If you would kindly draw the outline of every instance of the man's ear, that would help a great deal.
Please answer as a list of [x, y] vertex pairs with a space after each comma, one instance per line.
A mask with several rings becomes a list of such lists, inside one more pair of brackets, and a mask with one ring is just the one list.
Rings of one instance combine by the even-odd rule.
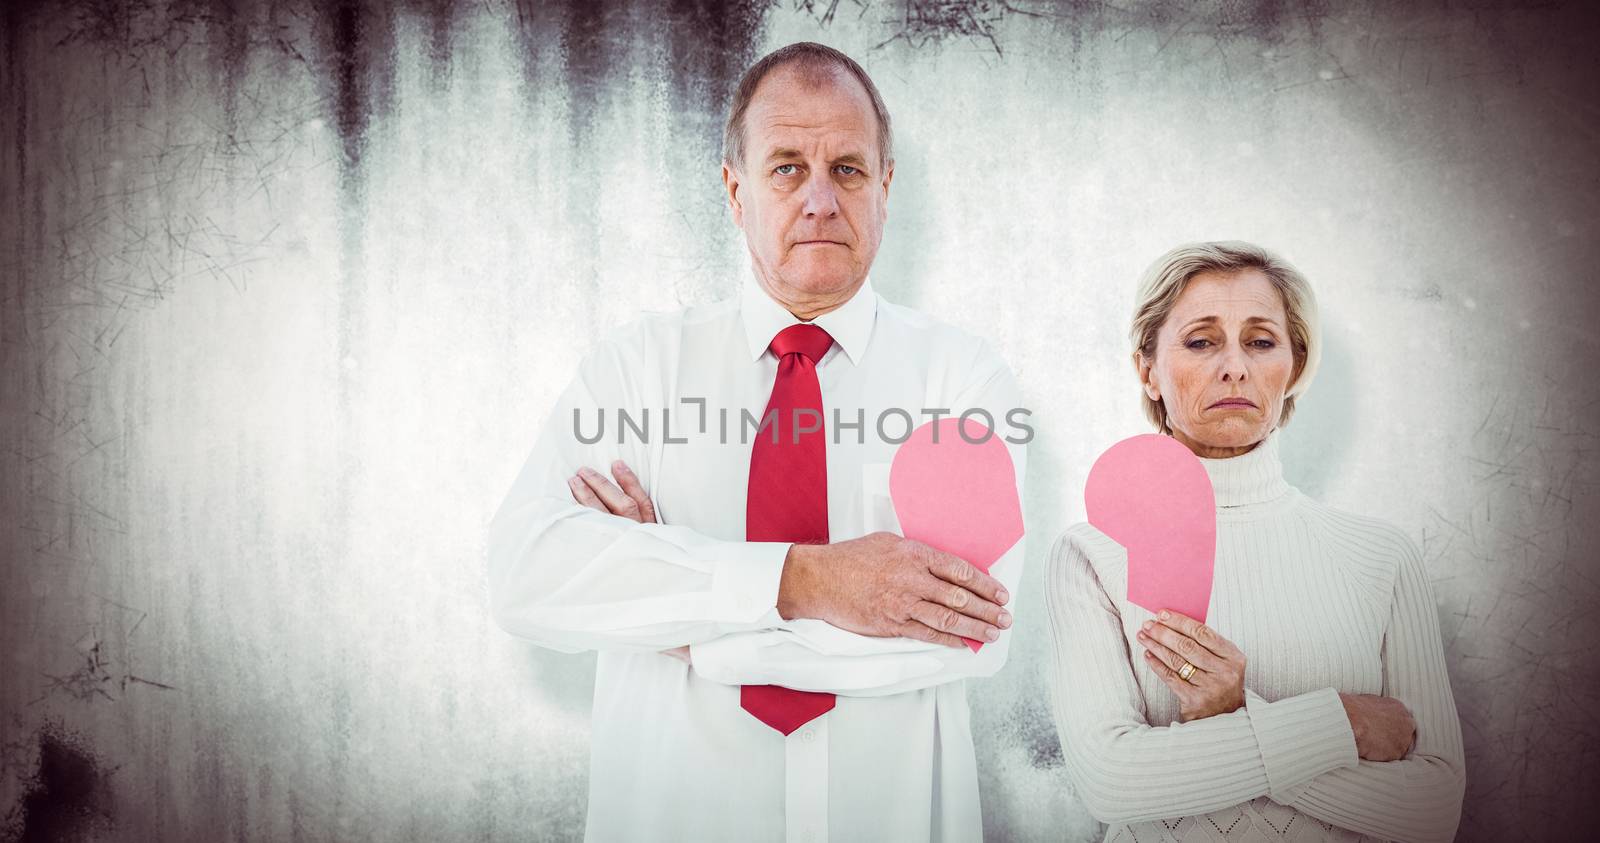
[[1154, 382], [1152, 376], [1152, 361], [1145, 358], [1142, 352], [1135, 351], [1131, 357], [1146, 395], [1152, 401], [1161, 401], [1160, 389]]
[[742, 204], [738, 195], [738, 191], [740, 184], [740, 177], [737, 171], [725, 161], [722, 166], [722, 177], [728, 196], [729, 205], [735, 225], [742, 229]]
[[884, 216], [887, 217], [887, 203], [890, 185], [894, 174], [894, 165], [891, 161], [886, 169], [882, 184], [883, 196], [885, 205]]

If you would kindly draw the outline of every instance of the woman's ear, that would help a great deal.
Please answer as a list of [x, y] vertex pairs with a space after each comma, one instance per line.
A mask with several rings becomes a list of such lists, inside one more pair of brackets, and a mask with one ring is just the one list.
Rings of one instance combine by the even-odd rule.
[[1285, 398], [1289, 397], [1294, 391], [1301, 377], [1304, 374], [1306, 359], [1303, 355], [1295, 354], [1295, 362], [1290, 379], [1285, 387]]
[[1161, 398], [1159, 386], [1153, 381], [1153, 372], [1152, 361], [1146, 358], [1142, 352], [1137, 351], [1132, 354], [1133, 362], [1146, 395], [1152, 401], [1160, 402]]

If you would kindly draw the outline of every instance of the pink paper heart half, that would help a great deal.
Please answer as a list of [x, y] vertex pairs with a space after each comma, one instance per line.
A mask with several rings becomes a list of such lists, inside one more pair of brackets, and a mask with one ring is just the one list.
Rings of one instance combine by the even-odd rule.
[[[1024, 530], [1014, 466], [1005, 442], [985, 424], [971, 419], [945, 418], [919, 426], [897, 450], [890, 469], [890, 494], [903, 535], [964, 559], [985, 572], [1020, 540]], [[966, 638], [969, 647], [976, 653], [983, 643]]]
[[1128, 552], [1128, 600], [1151, 611], [1174, 610], [1204, 622], [1212, 591], [1216, 546], [1216, 517], [1213, 487], [1202, 463], [1187, 447], [1168, 435], [1144, 434], [1117, 442], [1096, 460], [1086, 481], [1085, 504], [1089, 523], [1123, 546]]

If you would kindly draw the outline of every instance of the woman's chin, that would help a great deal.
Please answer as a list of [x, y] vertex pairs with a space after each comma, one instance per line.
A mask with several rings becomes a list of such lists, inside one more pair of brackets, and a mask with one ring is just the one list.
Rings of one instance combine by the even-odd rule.
[[1224, 451], [1250, 448], [1266, 438], [1270, 431], [1269, 427], [1259, 419], [1228, 418], [1208, 425], [1190, 435], [1190, 439], [1207, 451]]

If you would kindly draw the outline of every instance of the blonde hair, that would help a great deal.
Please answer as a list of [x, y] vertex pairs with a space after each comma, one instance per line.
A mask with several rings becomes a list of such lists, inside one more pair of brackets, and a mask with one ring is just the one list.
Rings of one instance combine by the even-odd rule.
[[[1295, 362], [1295, 374], [1286, 392], [1277, 426], [1284, 426], [1292, 416], [1296, 397], [1305, 393], [1318, 369], [1321, 353], [1320, 321], [1315, 296], [1307, 279], [1291, 264], [1267, 249], [1241, 241], [1217, 241], [1179, 245], [1156, 260], [1140, 279], [1130, 332], [1136, 366], [1141, 353], [1146, 361], [1154, 363], [1157, 333], [1190, 280], [1203, 271], [1231, 273], [1249, 269], [1260, 270], [1281, 294], [1285, 306], [1290, 342]], [[1141, 392], [1145, 416], [1163, 433], [1172, 433], [1164, 404]]]

